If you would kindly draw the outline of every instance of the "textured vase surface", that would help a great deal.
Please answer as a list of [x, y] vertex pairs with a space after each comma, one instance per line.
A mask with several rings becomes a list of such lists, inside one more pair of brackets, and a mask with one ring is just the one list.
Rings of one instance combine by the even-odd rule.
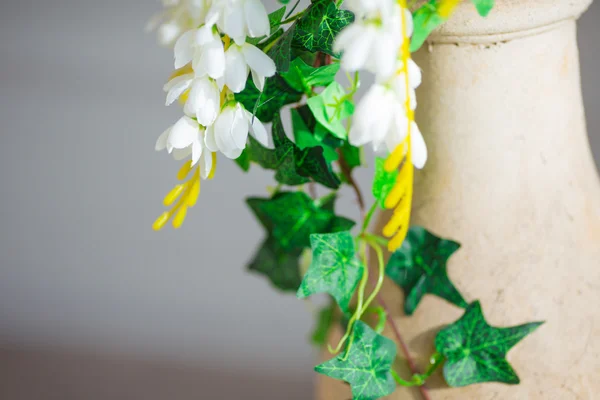
[[[414, 58], [423, 71], [424, 81], [418, 92], [417, 120], [429, 148], [429, 160], [423, 171], [416, 171], [412, 224], [421, 225], [440, 236], [460, 242], [463, 247], [448, 262], [449, 275], [468, 302], [480, 299], [485, 317], [492, 326], [509, 326], [540, 320], [547, 322], [508, 352], [508, 359], [522, 380], [520, 386], [489, 383], [462, 388], [448, 388], [439, 372], [426, 384], [432, 400], [539, 400], [600, 399], [600, 185], [587, 138], [581, 93], [578, 49], [576, 41], [576, 21], [592, 0], [499, 0], [487, 19], [479, 17], [470, 2], [463, 3], [449, 22], [434, 34]], [[424, 370], [438, 329], [458, 319], [464, 311], [431, 295], [426, 295], [411, 318], [404, 315], [402, 291], [389, 282], [384, 287], [384, 297], [417, 365]], [[344, 400], [352, 398], [348, 385], [319, 376], [317, 391], [319, 400]], [[422, 399], [417, 389], [400, 388], [388, 399]], [[403, 377], [411, 376], [400, 353], [397, 369]], [[390, 216], [382, 212], [377, 223], [379, 231]], [[385, 334], [394, 338], [388, 327]]]

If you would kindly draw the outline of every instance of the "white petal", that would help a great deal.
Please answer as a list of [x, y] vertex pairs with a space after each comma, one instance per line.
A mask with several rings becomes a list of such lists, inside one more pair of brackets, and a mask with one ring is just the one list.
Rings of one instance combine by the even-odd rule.
[[188, 90], [193, 80], [193, 75], [189, 74], [176, 77], [167, 83], [164, 88], [167, 92], [166, 102], [166, 106], [170, 105], [175, 101], [187, 90]]
[[207, 43], [202, 49], [201, 62], [202, 66], [210, 77], [214, 79], [217, 79], [225, 75], [225, 53], [222, 41], [219, 39]]
[[412, 36], [414, 27], [413, 22], [412, 13], [407, 9], [404, 10], [405, 14], [405, 20], [407, 36]]
[[369, 68], [376, 76], [379, 81], [388, 79], [394, 73], [397, 62], [397, 53], [389, 50], [394, 48], [394, 40], [388, 35], [380, 35], [379, 40], [375, 41], [372, 48], [372, 56], [370, 59], [371, 68]]
[[411, 143], [412, 161], [414, 166], [418, 169], [422, 169], [426, 162], [428, 157], [427, 148], [425, 142], [421, 133], [416, 123], [414, 121], [411, 126]]
[[247, 118], [250, 124], [250, 130], [254, 137], [264, 146], [268, 146], [268, 138], [266, 130], [264, 126], [260, 120], [255, 116], [251, 112], [245, 111]]
[[214, 126], [209, 126], [206, 131], [204, 136], [205, 144], [206, 148], [211, 152], [215, 152], [219, 151], [215, 138], [215, 135]]
[[258, 74], [253, 70], [251, 70], [251, 73], [253, 82], [258, 90], [262, 92], [264, 89], [265, 81], [265, 77]]
[[191, 147], [186, 147], [188, 148], [181, 149], [177, 149], [173, 150], [172, 155], [175, 160], [182, 160], [186, 158], [190, 155], [192, 151]]
[[206, 126], [211, 125], [215, 120], [218, 114], [220, 103], [220, 93], [214, 81], [211, 81], [208, 77], [196, 79], [190, 91], [189, 96], [184, 108], [184, 112], [189, 116], [195, 116], [199, 124]]
[[422, 82], [422, 75], [421, 70], [415, 62], [411, 59], [409, 59], [408, 66], [409, 85], [414, 89], [416, 89]]
[[350, 46], [346, 48], [342, 56], [342, 66], [348, 71], [355, 71], [363, 68], [368, 58], [370, 52], [369, 50], [373, 43], [373, 31], [370, 29], [365, 29], [359, 34], [355, 34], [354, 41]]
[[274, 75], [276, 71], [276, 66], [273, 60], [266, 54], [255, 46], [247, 43], [242, 47], [242, 51], [246, 62], [248, 66], [258, 74], [264, 77], [270, 77]]
[[180, 36], [182, 32], [182, 28], [179, 24], [174, 21], [172, 21], [161, 25], [157, 31], [157, 36], [159, 45], [166, 47], [172, 46], [177, 40]]
[[248, 135], [249, 131], [249, 122], [245, 114], [245, 111], [239, 103], [237, 102], [234, 115], [232, 129], [231, 127], [232, 136], [237, 148], [245, 149], [245, 148]]
[[206, 24], [205, 25], [198, 29], [196, 35], [196, 43], [198, 46], [202, 46], [214, 40], [213, 29], [212, 25]]
[[178, 149], [182, 149], [187, 147], [191, 145], [197, 139], [199, 132], [199, 126], [197, 122], [186, 116], [185, 116], [178, 120], [172, 128], [171, 134], [169, 136], [168, 142], [173, 148]]
[[175, 58], [174, 66], [177, 69], [181, 68], [190, 62], [191, 62], [194, 54], [194, 44], [193, 44], [195, 33], [194, 29], [186, 32], [179, 38], [175, 44], [174, 52]]
[[166, 147], [168, 138], [171, 131], [171, 127], [169, 127], [159, 136], [156, 142], [155, 146], [155, 150], [157, 151], [161, 151], [165, 149]]
[[237, 159], [242, 153], [243, 149], [241, 149], [237, 148], [239, 149], [234, 149], [230, 151], [226, 152], [223, 152], [223, 153], [227, 158], [232, 159]]
[[236, 4], [230, 7], [224, 17], [224, 24], [223, 31], [228, 35], [235, 40], [238, 45], [244, 43], [239, 43], [240, 38], [245, 39], [246, 33], [246, 29], [244, 16], [243, 9]]
[[226, 51], [225, 85], [231, 90], [236, 93], [241, 92], [245, 87], [248, 74], [248, 67], [242, 54], [238, 46], [233, 45]]
[[267, 12], [264, 6], [260, 0], [246, 0], [244, 7], [249, 36], [252, 37], [259, 37], [269, 35], [270, 31], [270, 24]]
[[334, 51], [339, 53], [350, 47], [355, 40], [355, 39], [360, 33], [360, 28], [352, 24], [342, 30], [337, 36], [334, 43]]
[[201, 159], [202, 166], [201, 169], [201, 175], [202, 179], [207, 179], [211, 172], [213, 167], [213, 158], [212, 153], [205, 151], [202, 156]]
[[236, 145], [231, 133], [233, 123], [233, 119], [235, 111], [232, 107], [226, 107], [221, 113], [215, 122], [214, 127], [214, 137], [218, 150], [225, 154], [235, 149]]
[[199, 161], [201, 156], [203, 152], [203, 146], [200, 141], [199, 137], [198, 140], [194, 141], [194, 142], [191, 147], [192, 147], [192, 166], [194, 166]]

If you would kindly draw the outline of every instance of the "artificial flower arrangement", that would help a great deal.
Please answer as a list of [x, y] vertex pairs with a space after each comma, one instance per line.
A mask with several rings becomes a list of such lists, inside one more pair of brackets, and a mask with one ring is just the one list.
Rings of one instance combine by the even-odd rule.
[[[306, 8], [298, 11], [299, 0], [269, 14], [260, 0], [163, 0], [165, 9], [152, 20], [149, 27], [157, 30], [160, 44], [174, 47], [174, 72], [165, 86], [167, 105], [180, 101], [185, 115], [160, 135], [155, 150], [166, 150], [177, 160], [185, 160], [177, 176], [180, 181], [163, 199], [169, 209], [156, 220], [152, 228], [160, 230], [170, 221], [175, 228], [182, 226], [189, 209], [198, 201], [201, 181], [214, 178], [218, 157], [233, 160], [246, 172], [254, 164], [275, 172], [276, 187], [268, 196], [249, 198], [245, 201], [267, 233], [248, 269], [264, 275], [280, 290], [294, 292], [299, 299], [326, 292], [331, 302], [319, 314], [313, 342], [327, 347], [333, 357], [315, 368], [318, 373], [350, 383], [354, 400], [378, 399], [393, 393], [397, 386], [421, 386], [440, 367], [448, 385], [456, 387], [491, 381], [519, 384], [519, 378], [505, 357], [509, 350], [542, 323], [534, 322], [508, 328], [491, 327], [485, 320], [479, 301], [467, 302], [448, 276], [446, 262], [461, 245], [417, 226], [409, 228], [414, 170], [426, 167], [427, 147], [413, 116], [417, 105], [415, 90], [421, 83], [421, 72], [410, 55], [421, 47], [430, 33], [450, 17], [461, 0], [431, 0], [417, 7], [402, 0], [312, 0]], [[397, 352], [396, 343], [382, 334], [385, 325], [394, 323], [380, 294], [386, 276], [404, 291], [404, 312], [411, 316], [425, 294], [435, 295], [465, 310], [462, 318], [438, 331], [428, 369], [419, 372], [412, 365], [413, 377], [401, 377], [393, 368]], [[347, 184], [355, 191], [362, 219], [357, 222], [335, 214], [336, 191]], [[370, 208], [354, 178], [353, 171], [368, 162], [375, 165]], [[369, 232], [371, 219], [378, 208], [394, 210], [382, 232]], [[375, 82], [359, 101], [355, 97], [365, 70], [375, 76]], [[492, 10], [495, 0], [470, 0], [483, 18]], [[336, 323], [345, 333], [337, 343], [328, 343], [328, 333]], [[293, 132], [285, 133], [281, 109], [290, 108]], [[378, 157], [366, 161], [361, 147], [371, 145]], [[330, 190], [326, 196], [316, 197], [316, 183]], [[377, 268], [369, 271], [368, 256], [373, 255]], [[308, 254], [312, 257], [307, 269], [300, 260]], [[399, 331], [393, 326], [399, 344], [403, 344]], [[270, 136], [263, 123], [272, 123]], [[383, 249], [392, 253], [386, 263]], [[400, 346], [409, 360], [405, 346]]]

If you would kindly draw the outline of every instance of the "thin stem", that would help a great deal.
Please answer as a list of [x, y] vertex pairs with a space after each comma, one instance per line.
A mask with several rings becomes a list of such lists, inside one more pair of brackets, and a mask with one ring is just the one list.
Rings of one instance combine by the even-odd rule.
[[[291, 17], [287, 18], [279, 23], [278, 25], [283, 25], [290, 22], [294, 21], [302, 16], [307, 11], [305, 10], [302, 11], [296, 14]], [[292, 11], [293, 13], [293, 8]]]
[[396, 371], [392, 369], [391, 371], [390, 371], [395, 381], [400, 385], [406, 387], [410, 387], [417, 386], [417, 384], [413, 381], [407, 381], [401, 378]]
[[300, 2], [300, 0], [297, 0], [293, 7], [292, 8], [287, 14], [285, 17], [285, 19], [289, 18], [290, 16], [295, 10], [298, 6]]
[[[388, 322], [399, 344], [404, 355], [408, 365], [411, 372], [415, 375], [420, 374], [411, 356], [408, 348], [396, 324], [391, 316], [389, 309], [386, 304], [381, 295], [379, 295], [378, 300], [380, 304], [386, 312]], [[431, 400], [428, 390], [425, 385], [420, 385], [422, 386], [418, 386], [423, 399], [424, 400]]]
[[[352, 341], [351, 333], [353, 329], [355, 322], [360, 319], [364, 311], [365, 307], [363, 307], [365, 290], [368, 282], [369, 276], [369, 272], [367, 267], [364, 270], [363, 276], [359, 284], [357, 306], [355, 312], [350, 319], [345, 333], [335, 348], [328, 345], [328, 349], [330, 353], [335, 354], [340, 352], [344, 344], [348, 338]], [[351, 341], [346, 349], [349, 350], [351, 346]], [[363, 249], [363, 255], [365, 252], [364, 247]], [[348, 354], [348, 351], [345, 353]]]
[[364, 219], [360, 235], [364, 235], [368, 228], [370, 222], [376, 210], [378, 205], [377, 201], [376, 200], [367, 213], [365, 219]]

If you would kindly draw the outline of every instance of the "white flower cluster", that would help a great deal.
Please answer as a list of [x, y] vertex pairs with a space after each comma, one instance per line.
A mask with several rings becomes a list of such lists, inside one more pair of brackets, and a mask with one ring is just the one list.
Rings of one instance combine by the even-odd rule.
[[184, 116], [160, 136], [156, 144], [156, 151], [167, 149], [177, 160], [192, 156], [192, 166], [200, 162], [202, 179], [207, 179], [213, 167], [213, 158], [211, 153], [219, 151], [229, 158], [237, 159], [245, 147], [249, 132], [262, 144], [267, 144], [267, 133], [262, 123], [234, 99], [234, 93], [240, 93], [245, 87], [250, 72], [257, 88], [262, 91], [267, 77], [273, 76], [276, 71], [275, 64], [262, 50], [246, 42], [247, 38], [263, 37], [271, 33], [268, 15], [260, 0], [163, 0], [166, 10], [157, 21], [160, 42], [165, 44], [174, 43], [175, 71], [172, 79], [163, 87], [167, 94], [166, 104], [170, 105], [178, 99], [184, 103]]
[[426, 145], [413, 117], [416, 106], [415, 89], [421, 84], [421, 71], [410, 57], [408, 46], [408, 38], [412, 35], [413, 25], [410, 10], [404, 9], [393, 0], [346, 0], [347, 7], [355, 13], [356, 21], [339, 34], [335, 43], [335, 50], [343, 53], [341, 61], [342, 67], [348, 71], [367, 70], [375, 75], [376, 82], [368, 91], [357, 106], [349, 136], [350, 143], [356, 146], [361, 146], [371, 142], [376, 152], [384, 150], [391, 152], [404, 142], [410, 131], [410, 137], [412, 160], [416, 168], [423, 168], [427, 158]]

